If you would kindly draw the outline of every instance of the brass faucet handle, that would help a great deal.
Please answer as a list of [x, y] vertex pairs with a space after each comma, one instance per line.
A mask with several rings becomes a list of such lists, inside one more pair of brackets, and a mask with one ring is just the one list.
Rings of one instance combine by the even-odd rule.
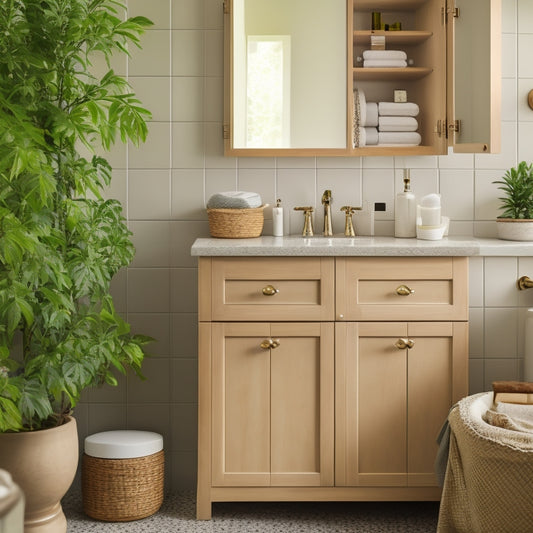
[[302, 233], [302, 236], [309, 237], [314, 235], [313, 223], [311, 215], [315, 209], [311, 206], [299, 206], [294, 208], [294, 210], [299, 211], [303, 211], [304, 215], [304, 225]]
[[353, 215], [357, 210], [361, 210], [363, 209], [362, 207], [348, 206], [347, 205], [342, 207], [341, 206], [340, 210], [346, 212], [346, 215]]

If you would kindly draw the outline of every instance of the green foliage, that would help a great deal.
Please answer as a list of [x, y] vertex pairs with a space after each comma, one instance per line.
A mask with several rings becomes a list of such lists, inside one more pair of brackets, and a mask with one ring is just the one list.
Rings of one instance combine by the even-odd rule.
[[517, 168], [512, 168], [507, 171], [501, 180], [497, 180], [492, 183], [501, 185], [497, 188], [505, 193], [505, 197], [500, 197], [502, 214], [500, 218], [529, 219], [533, 219], [533, 164], [528, 165], [525, 161], [521, 161]]
[[[109, 66], [112, 53], [128, 53], [128, 46], [139, 46], [141, 33], [152, 23], [144, 17], [125, 18], [125, 6], [115, 0], [7, 0], [0, 2], [0, 432], [38, 429], [60, 424], [77, 403], [84, 388], [105, 383], [116, 384], [114, 369], [124, 373], [128, 367], [139, 374], [147, 337], [132, 335], [128, 324], [116, 313], [109, 290], [112, 277], [132, 260], [134, 251], [119, 202], [102, 198], [102, 192], [111, 180], [111, 166], [97, 151], [107, 151], [117, 139], [137, 144], [146, 140], [149, 112], [141, 106], [126, 81], [110, 69], [100, 80], [92, 74], [92, 61], [100, 55]], [[79, 153], [81, 145], [92, 154], [88, 160]]]

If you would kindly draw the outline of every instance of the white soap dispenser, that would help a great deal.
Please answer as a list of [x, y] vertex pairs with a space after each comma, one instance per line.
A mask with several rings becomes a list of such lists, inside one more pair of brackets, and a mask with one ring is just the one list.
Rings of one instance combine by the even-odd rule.
[[276, 203], [276, 207], [272, 207], [273, 229], [273, 236], [279, 237], [283, 236], [283, 209], [281, 206], [281, 199], [277, 199]]
[[404, 186], [404, 191], [396, 195], [395, 202], [395, 237], [408, 238], [412, 238], [416, 237], [416, 217], [417, 211], [415, 194], [411, 192], [410, 185], [410, 169], [404, 169], [404, 174], [403, 178]]

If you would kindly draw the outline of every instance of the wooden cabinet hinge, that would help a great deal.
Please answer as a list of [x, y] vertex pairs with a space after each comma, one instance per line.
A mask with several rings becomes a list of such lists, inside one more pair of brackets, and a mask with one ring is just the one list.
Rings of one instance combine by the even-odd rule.
[[230, 14], [230, 4], [229, 0], [224, 0], [223, 3], [223, 13], [226, 14]]
[[230, 139], [230, 128], [229, 124], [223, 124], [223, 139]]

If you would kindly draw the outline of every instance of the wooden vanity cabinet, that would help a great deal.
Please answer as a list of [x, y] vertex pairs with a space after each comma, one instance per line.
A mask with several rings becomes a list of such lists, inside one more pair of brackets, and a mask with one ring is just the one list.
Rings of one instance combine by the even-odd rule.
[[440, 496], [433, 471], [437, 434], [452, 404], [467, 395], [467, 258], [381, 257], [200, 257], [199, 262], [199, 417], [197, 518], [209, 520], [213, 501], [437, 500]]

